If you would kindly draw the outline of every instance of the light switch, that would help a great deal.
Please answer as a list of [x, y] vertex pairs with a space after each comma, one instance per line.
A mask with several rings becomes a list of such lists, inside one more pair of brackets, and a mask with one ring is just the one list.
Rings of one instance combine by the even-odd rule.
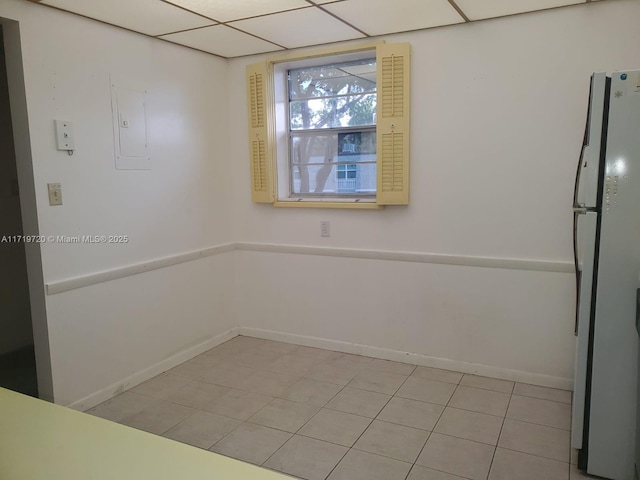
[[75, 150], [75, 140], [73, 132], [73, 126], [72, 122], [68, 121], [60, 120], [55, 120], [55, 127], [56, 135], [57, 149], [60, 150], [70, 151]]
[[61, 183], [47, 183], [48, 188], [49, 200], [51, 206], [62, 205], [62, 200]]

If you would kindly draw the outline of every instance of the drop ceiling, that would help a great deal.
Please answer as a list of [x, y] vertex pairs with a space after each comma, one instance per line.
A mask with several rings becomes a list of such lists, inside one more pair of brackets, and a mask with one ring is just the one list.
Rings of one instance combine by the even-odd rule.
[[566, 6], [589, 3], [593, 0], [182, 0], [40, 0], [38, 3], [219, 56], [229, 58], [336, 42], [463, 23]]

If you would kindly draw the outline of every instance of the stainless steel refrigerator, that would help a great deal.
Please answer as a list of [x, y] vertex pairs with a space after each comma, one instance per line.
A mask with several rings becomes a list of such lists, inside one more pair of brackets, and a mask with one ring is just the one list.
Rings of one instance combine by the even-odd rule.
[[638, 335], [636, 327], [637, 292], [640, 284], [640, 71], [615, 72], [609, 77], [604, 72], [592, 75], [587, 123], [581, 157], [579, 162], [574, 193], [574, 244], [577, 284], [576, 327], [577, 342], [572, 427], [572, 447], [579, 450], [578, 467], [590, 474], [617, 480], [633, 480], [637, 478], [635, 452], [638, 363]]

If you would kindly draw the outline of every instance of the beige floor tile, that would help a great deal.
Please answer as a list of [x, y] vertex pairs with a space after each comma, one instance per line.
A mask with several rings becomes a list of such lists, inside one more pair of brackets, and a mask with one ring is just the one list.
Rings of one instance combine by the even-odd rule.
[[349, 384], [350, 387], [386, 394], [393, 395], [404, 382], [408, 376], [376, 370], [365, 370], [356, 376]]
[[265, 340], [258, 348], [258, 350], [262, 351], [279, 353], [283, 355], [287, 354], [295, 350], [298, 346], [294, 344], [276, 341], [269, 340]]
[[373, 359], [368, 368], [371, 369], [385, 371], [390, 373], [394, 373], [404, 375], [410, 375], [415, 370], [416, 366], [410, 364], [386, 360], [380, 359]]
[[483, 443], [489, 444], [494, 446], [497, 444], [504, 418], [470, 411], [447, 407], [442, 415], [435, 428], [434, 432]]
[[266, 351], [259, 349], [253, 349], [244, 351], [227, 358], [228, 361], [238, 365], [255, 369], [259, 369], [270, 363], [274, 362], [282, 356], [283, 356], [280, 352]]
[[248, 423], [243, 423], [213, 446], [210, 450], [227, 456], [258, 465], [261, 465], [283, 445], [293, 434], [259, 425]]
[[564, 462], [568, 461], [570, 457], [570, 431], [514, 420], [507, 418], [502, 429], [498, 446], [508, 449], [552, 459]]
[[601, 477], [596, 477], [588, 475], [584, 472], [578, 469], [575, 465], [571, 465], [570, 468], [570, 475], [569, 479], [572, 480], [577, 480], [590, 479], [594, 480], [599, 478]]
[[492, 464], [489, 480], [568, 480], [569, 472], [569, 464], [556, 461], [519, 452], [497, 448], [494, 460]]
[[181, 376], [190, 379], [199, 379], [209, 374], [214, 367], [219, 365], [224, 362], [222, 359], [215, 357], [208, 357], [204, 355], [200, 355], [169, 370], [166, 373], [173, 375]]
[[215, 414], [204, 412], [197, 412], [162, 434], [162, 436], [201, 448], [208, 449], [237, 427], [241, 422], [230, 418]]
[[120, 423], [142, 430], [159, 435], [187, 418], [198, 411], [184, 406], [162, 401], [142, 410], [141, 412], [123, 419]]
[[407, 398], [424, 402], [445, 405], [447, 404], [456, 388], [454, 384], [431, 380], [422, 379], [412, 376], [409, 377], [396, 394], [398, 397]]
[[374, 420], [358, 440], [354, 446], [355, 449], [388, 457], [405, 462], [414, 463], [426, 442], [429, 435], [428, 431], [422, 430], [400, 425]]
[[224, 346], [234, 347], [240, 350], [250, 349], [254, 349], [263, 346], [267, 341], [263, 339], [247, 336], [239, 335], [219, 346], [219, 347]]
[[250, 418], [249, 422], [293, 433], [297, 432], [304, 424], [321, 409], [315, 406], [276, 398], [269, 404]]
[[397, 397], [393, 397], [380, 413], [377, 418], [384, 421], [412, 427], [430, 431], [433, 429], [445, 407], [441, 405], [432, 404], [414, 400]]
[[462, 409], [504, 417], [508, 407], [510, 398], [509, 394], [471, 387], [459, 386], [450, 401], [449, 406]]
[[309, 437], [348, 447], [351, 447], [369, 425], [372, 419], [369, 418], [328, 409], [322, 409], [298, 431], [298, 434]]
[[328, 478], [328, 480], [404, 480], [411, 467], [411, 464], [369, 453], [351, 449], [338, 465]]
[[345, 386], [363, 370], [357, 367], [348, 367], [336, 365], [332, 362], [326, 362], [317, 365], [308, 370], [304, 375], [305, 378], [336, 384], [341, 386]]
[[569, 430], [571, 418], [571, 406], [567, 404], [517, 395], [513, 394], [506, 417], [531, 423]]
[[463, 374], [457, 372], [446, 370], [422, 366], [418, 366], [411, 376], [426, 380], [433, 380], [448, 383], [458, 384], [462, 378]]
[[473, 480], [486, 480], [494, 453], [495, 447], [489, 445], [439, 434], [432, 433], [416, 463], [421, 466], [463, 477]]
[[348, 448], [310, 438], [295, 435], [282, 446], [263, 466], [308, 480], [324, 480], [347, 452]]
[[374, 359], [370, 357], [366, 357], [357, 355], [347, 354], [342, 354], [339, 358], [333, 359], [331, 363], [332, 365], [347, 368], [351, 368], [358, 369], [362, 371], [366, 369], [370, 366]]
[[329, 383], [303, 378], [299, 380], [286, 391], [281, 397], [288, 400], [301, 402], [322, 407], [332, 399], [342, 388], [341, 386]]
[[180, 365], [191, 364], [198, 364], [205, 365], [209, 367], [213, 367], [225, 362], [224, 361], [223, 355], [213, 355], [209, 353], [210, 351], [196, 356]]
[[136, 386], [130, 390], [131, 392], [149, 396], [160, 399], [166, 398], [166, 397], [185, 385], [191, 382], [191, 379], [185, 377], [165, 373], [157, 376]]
[[263, 408], [273, 400], [273, 397], [263, 395], [245, 391], [233, 389], [215, 400], [205, 405], [204, 410], [240, 420], [246, 420]]
[[407, 478], [407, 480], [466, 480], [462, 477], [461, 477], [423, 467], [418, 465], [414, 465], [411, 472]]
[[383, 394], [346, 387], [341, 391], [325, 406], [328, 408], [348, 413], [365, 416], [372, 418], [376, 417], [391, 398], [391, 396]]
[[238, 365], [232, 362], [226, 362], [212, 368], [210, 372], [202, 378], [202, 381], [231, 388], [241, 389], [244, 385], [246, 379], [255, 373], [255, 369]]
[[320, 363], [328, 361], [333, 361], [341, 358], [345, 355], [339, 352], [311, 347], [303, 346], [297, 346], [297, 348], [289, 353], [294, 354], [300, 357], [304, 357], [311, 358], [316, 360]]
[[300, 377], [267, 371], [257, 371], [245, 379], [240, 389], [246, 390], [265, 395], [275, 397], [283, 395], [286, 391], [300, 379]]
[[[290, 344], [240, 336], [200, 355], [92, 409], [89, 413], [259, 465], [310, 480], [329, 478], [333, 480], [488, 480], [569, 479], [591, 478], [580, 473], [568, 463], [575, 459], [569, 446], [571, 392], [477, 376]], [[495, 460], [489, 473], [494, 450]]]
[[258, 348], [266, 342], [263, 340], [250, 337], [238, 336], [205, 352], [204, 355], [210, 356], [221, 357], [233, 355], [239, 352]]
[[577, 465], [578, 461], [578, 450], [573, 448], [570, 448], [570, 464], [573, 465]]
[[282, 355], [274, 361], [265, 363], [261, 368], [273, 372], [297, 376], [303, 376], [310, 370], [319, 364], [319, 360], [311, 356], [300, 355], [295, 353], [295, 352]]
[[514, 394], [559, 402], [564, 403], [572, 403], [572, 392], [566, 390], [556, 389], [532, 385], [520, 383], [517, 383], [515, 387]]
[[514, 382], [486, 377], [465, 374], [461, 380], [460, 385], [463, 385], [477, 388], [491, 390], [511, 394], [514, 388]]
[[158, 400], [150, 397], [130, 392], [125, 392], [99, 405], [88, 410], [86, 413], [116, 422], [121, 422], [126, 418], [136, 414], [158, 402]]
[[229, 392], [229, 388], [218, 385], [212, 384], [197, 380], [195, 380], [176, 390], [165, 398], [167, 401], [189, 407], [201, 410], [205, 410], [211, 403]]

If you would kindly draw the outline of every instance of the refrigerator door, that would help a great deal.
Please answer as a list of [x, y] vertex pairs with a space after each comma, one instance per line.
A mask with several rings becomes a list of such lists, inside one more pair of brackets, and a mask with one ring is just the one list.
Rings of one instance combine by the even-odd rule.
[[592, 76], [589, 103], [588, 116], [583, 147], [578, 167], [574, 192], [574, 208], [586, 207], [588, 209], [597, 207], [598, 187], [598, 182], [600, 166], [601, 147], [606, 84], [606, 73], [594, 73]]
[[577, 332], [574, 393], [573, 398], [572, 423], [571, 442], [572, 448], [583, 449], [583, 429], [585, 406], [589, 340], [593, 280], [596, 246], [596, 239], [598, 216], [597, 212], [588, 212], [584, 214], [576, 214], [576, 253], [579, 283], [578, 282], [579, 300], [577, 307]]
[[578, 219], [580, 215], [590, 211], [597, 211], [598, 193], [598, 183], [601, 176], [602, 163], [601, 158], [602, 137], [603, 117], [606, 92], [607, 78], [605, 73], [594, 73], [591, 78], [588, 109], [583, 144], [578, 164], [574, 188], [573, 208], [574, 212], [573, 234], [574, 252], [574, 261], [576, 276], [576, 312], [574, 332], [578, 336], [580, 306], [582, 291], [582, 273], [578, 257]]
[[637, 381], [637, 358], [638, 344], [635, 326], [636, 312], [636, 293], [639, 281], [640, 263], [640, 71], [628, 71], [612, 74], [608, 121], [605, 172], [599, 243], [597, 283], [593, 337], [592, 368], [588, 422], [585, 426], [588, 432], [587, 473], [618, 480], [634, 480], [634, 458]]

